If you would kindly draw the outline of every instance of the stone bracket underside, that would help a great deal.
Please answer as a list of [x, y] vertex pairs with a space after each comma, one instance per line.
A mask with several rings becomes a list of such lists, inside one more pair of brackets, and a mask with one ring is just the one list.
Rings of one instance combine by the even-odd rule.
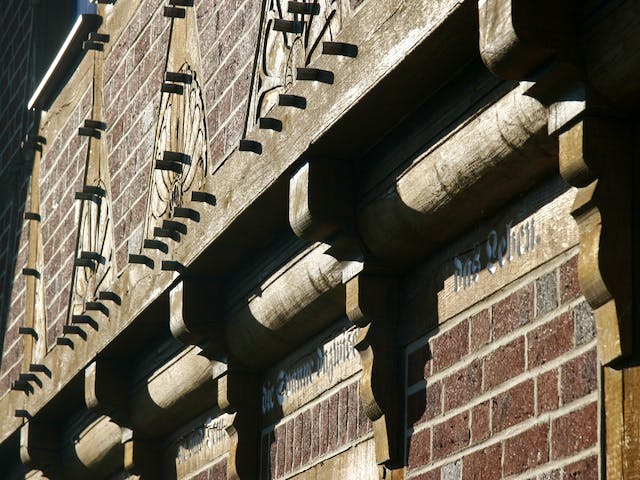
[[20, 458], [23, 464], [32, 469], [40, 470], [50, 477], [55, 479], [60, 467], [59, 458], [59, 446], [58, 433], [54, 426], [50, 424], [40, 423], [30, 420], [24, 423], [20, 430]]

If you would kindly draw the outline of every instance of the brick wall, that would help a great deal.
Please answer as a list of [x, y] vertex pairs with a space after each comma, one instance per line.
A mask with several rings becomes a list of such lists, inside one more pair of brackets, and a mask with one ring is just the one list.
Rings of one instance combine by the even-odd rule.
[[0, 194], [0, 359], [0, 397], [4, 396], [19, 373], [23, 356], [23, 345], [17, 330], [24, 322], [24, 304], [25, 282], [22, 272], [27, 260], [27, 224], [23, 220], [27, 195], [27, 179], [20, 144], [30, 127], [34, 117], [25, 108], [33, 87], [34, 79], [24, 73], [32, 69], [32, 52], [31, 48], [33, 12], [31, 5], [19, 0], [6, 0], [0, 12], [0, 23], [3, 27], [0, 38], [0, 83], [3, 87], [0, 92], [0, 180], [2, 187]]
[[41, 166], [40, 184], [41, 200], [41, 230], [43, 246], [44, 269], [42, 273], [45, 295], [45, 306], [47, 325], [47, 344], [50, 349], [55, 344], [55, 338], [61, 335], [68, 311], [77, 239], [79, 201], [75, 200], [75, 193], [82, 190], [88, 151], [88, 138], [78, 136], [78, 129], [90, 115], [93, 99], [91, 85], [78, 97], [78, 102], [66, 122], [50, 145], [45, 146]]
[[227, 480], [227, 460], [225, 459], [212, 465], [205, 468], [205, 469], [190, 477], [189, 476], [189, 480]]
[[539, 480], [553, 478], [598, 478], [598, 364], [596, 355], [594, 318], [590, 308], [579, 294], [577, 278], [577, 257], [574, 253], [557, 258], [468, 311], [453, 318], [410, 347], [407, 357], [407, 478], [425, 479], [478, 479], [523, 478]]
[[322, 462], [363, 441], [371, 435], [372, 425], [360, 404], [358, 385], [359, 381], [352, 381], [348, 385], [342, 384], [332, 391], [324, 393], [313, 403], [286, 417], [263, 431], [261, 443], [261, 479], [287, 478]]

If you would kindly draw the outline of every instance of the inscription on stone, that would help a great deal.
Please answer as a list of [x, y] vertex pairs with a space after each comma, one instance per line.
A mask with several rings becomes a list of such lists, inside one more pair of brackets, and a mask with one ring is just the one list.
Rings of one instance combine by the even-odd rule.
[[338, 331], [313, 345], [308, 345], [294, 354], [270, 372], [263, 381], [261, 407], [263, 416], [277, 412], [290, 413], [329, 388], [352, 375], [360, 370], [360, 363], [359, 356], [354, 347], [357, 335], [357, 329], [350, 327]]
[[455, 292], [469, 288], [479, 281], [481, 270], [485, 269], [492, 275], [498, 273], [507, 263], [511, 263], [532, 252], [541, 241], [540, 237], [536, 235], [535, 217], [532, 217], [516, 227], [512, 227], [513, 221], [506, 222], [502, 228], [490, 230], [485, 243], [476, 246], [470, 254], [456, 256], [453, 261], [454, 265], [454, 288]]

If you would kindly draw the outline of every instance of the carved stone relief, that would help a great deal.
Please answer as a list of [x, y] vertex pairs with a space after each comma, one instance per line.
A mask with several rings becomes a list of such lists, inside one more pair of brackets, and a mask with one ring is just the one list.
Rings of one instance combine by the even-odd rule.
[[[322, 51], [322, 41], [333, 41], [350, 12], [350, 2], [342, 0], [308, 0], [294, 3], [305, 4], [300, 8], [312, 13], [289, 13], [288, 8], [289, 1], [281, 0], [266, 0], [256, 59], [256, 65], [248, 116], [248, 129], [252, 128], [270, 109], [278, 103], [278, 96], [295, 83], [296, 68], [308, 66]], [[281, 21], [292, 22], [284, 25]], [[285, 27], [290, 31], [281, 31]]]
[[192, 82], [184, 84], [183, 93], [163, 93], [154, 150], [154, 161], [162, 161], [165, 157], [165, 152], [177, 152], [186, 155], [186, 159], [180, 166], [180, 171], [153, 168], [152, 174], [145, 232], [145, 238], [153, 238], [154, 228], [161, 226], [162, 221], [172, 217], [175, 208], [181, 207], [190, 199], [188, 192], [202, 190], [207, 172], [208, 162], [204, 103], [198, 77], [189, 64], [184, 63], [178, 73], [189, 75]]

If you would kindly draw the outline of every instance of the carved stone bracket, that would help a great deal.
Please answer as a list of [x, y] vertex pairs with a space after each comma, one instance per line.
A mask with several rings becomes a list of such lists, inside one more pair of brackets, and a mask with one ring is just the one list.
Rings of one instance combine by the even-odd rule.
[[211, 281], [202, 279], [182, 278], [172, 288], [169, 295], [170, 307], [170, 327], [172, 335], [181, 342], [187, 345], [201, 345], [206, 342], [212, 342], [223, 337], [215, 313], [216, 309], [211, 307], [218, 304], [218, 292], [217, 285]]
[[259, 478], [259, 387], [258, 376], [252, 371], [236, 367], [232, 361], [228, 367], [227, 373], [218, 379], [218, 405], [221, 410], [228, 414], [226, 429], [229, 436], [230, 443], [227, 467], [227, 480], [233, 480]]
[[148, 479], [160, 478], [162, 463], [158, 460], [161, 454], [161, 450], [156, 442], [152, 440], [136, 437], [135, 431], [127, 428], [122, 428], [122, 442], [124, 449], [124, 469], [128, 472]]
[[401, 411], [402, 400], [399, 370], [399, 351], [396, 344], [397, 283], [394, 278], [361, 273], [346, 283], [346, 305], [347, 315], [351, 322], [359, 328], [358, 336], [355, 346], [361, 357], [363, 372], [360, 384], [361, 403], [368, 417], [373, 423], [377, 464], [391, 469], [403, 466], [403, 425]]
[[123, 377], [123, 372], [112, 361], [99, 359], [93, 362], [85, 368], [85, 403], [88, 409], [102, 415], [106, 415], [112, 417], [117, 424], [123, 426], [127, 424], [128, 412], [126, 383]]

